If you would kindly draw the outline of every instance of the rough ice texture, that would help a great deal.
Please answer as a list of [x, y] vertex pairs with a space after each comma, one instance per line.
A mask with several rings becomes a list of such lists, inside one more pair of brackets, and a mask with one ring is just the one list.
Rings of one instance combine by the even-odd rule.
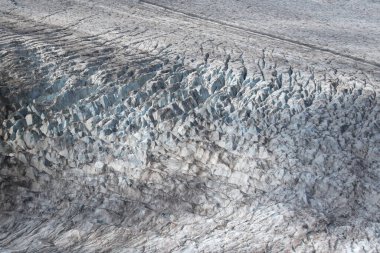
[[0, 252], [203, 252], [378, 252], [380, 248], [380, 139], [379, 68], [372, 62], [358, 61], [318, 50], [245, 33], [241, 30], [172, 12], [149, 4], [132, 2], [72, 1], [48, 1], [36, 6], [33, 1], [2, 1], [0, 23], [0, 166]]

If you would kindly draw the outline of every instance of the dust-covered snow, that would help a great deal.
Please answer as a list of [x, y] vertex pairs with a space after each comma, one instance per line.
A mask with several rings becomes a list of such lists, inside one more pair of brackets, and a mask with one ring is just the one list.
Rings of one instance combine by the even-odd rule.
[[163, 1], [0, 0], [0, 252], [378, 252], [380, 248], [380, 116], [379, 1], [273, 1]]

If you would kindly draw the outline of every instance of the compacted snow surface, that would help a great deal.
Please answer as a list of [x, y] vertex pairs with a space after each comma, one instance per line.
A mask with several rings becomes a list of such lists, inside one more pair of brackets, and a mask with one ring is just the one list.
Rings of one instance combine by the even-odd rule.
[[374, 0], [320, 1], [273, 1], [186, 1], [24, 0], [0, 1], [0, 252], [378, 252], [380, 248], [380, 49], [380, 3]]

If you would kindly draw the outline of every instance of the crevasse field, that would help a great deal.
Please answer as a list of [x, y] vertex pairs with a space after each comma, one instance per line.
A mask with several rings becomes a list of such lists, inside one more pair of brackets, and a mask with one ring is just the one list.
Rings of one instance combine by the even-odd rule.
[[380, 2], [376, 0], [296, 0], [282, 1], [234, 0], [190, 1], [168, 0], [70, 0], [0, 0], [0, 252], [335, 252], [380, 252]]

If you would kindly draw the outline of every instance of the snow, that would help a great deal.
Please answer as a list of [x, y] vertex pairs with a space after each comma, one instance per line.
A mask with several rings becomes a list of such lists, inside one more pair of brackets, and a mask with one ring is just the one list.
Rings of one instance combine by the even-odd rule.
[[380, 223], [379, 200], [380, 152], [379, 114], [380, 65], [379, 58], [379, 3], [372, 1], [223, 1], [135, 1], [33, 0], [15, 1], [0, 0], [0, 204], [0, 252], [93, 252], [97, 251], [136, 252], [375, 252], [380, 250], [379, 231]]

